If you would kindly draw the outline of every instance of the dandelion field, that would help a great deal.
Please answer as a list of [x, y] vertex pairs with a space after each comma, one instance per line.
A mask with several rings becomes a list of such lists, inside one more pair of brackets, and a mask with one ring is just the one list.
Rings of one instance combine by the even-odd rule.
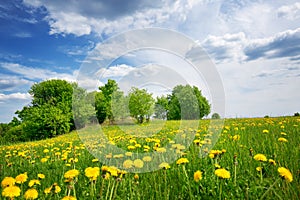
[[[106, 163], [94, 157], [87, 149], [97, 146], [106, 147], [105, 141], [83, 142], [76, 132], [41, 141], [4, 145], [0, 146], [0, 163], [1, 199], [300, 199], [300, 193], [300, 117], [282, 117], [274, 118], [232, 119], [225, 120], [224, 127], [218, 127], [221, 133], [216, 144], [212, 149], [204, 149], [205, 145], [213, 142], [206, 136], [210, 136], [208, 126], [209, 120], [201, 120], [198, 130], [185, 129], [178, 132], [179, 122], [169, 120], [163, 128], [152, 126], [146, 127], [140, 134], [138, 128], [134, 134], [125, 134], [116, 126], [110, 126], [104, 127], [109, 144], [124, 150], [124, 154], [117, 154], [113, 152], [104, 152], [102, 156]], [[164, 162], [151, 157], [151, 152], [168, 156], [172, 152], [179, 157], [173, 162]], [[191, 144], [177, 144], [176, 137], [179, 133], [181, 137], [190, 138]], [[157, 133], [154, 135], [141, 136], [146, 130]], [[116, 167], [113, 160], [118, 160], [122, 167]], [[149, 171], [156, 165], [157, 170], [146, 173], [135, 173]], [[133, 155], [147, 153], [139, 159]], [[206, 156], [198, 154], [202, 151]], [[92, 131], [87, 128], [87, 132]]]

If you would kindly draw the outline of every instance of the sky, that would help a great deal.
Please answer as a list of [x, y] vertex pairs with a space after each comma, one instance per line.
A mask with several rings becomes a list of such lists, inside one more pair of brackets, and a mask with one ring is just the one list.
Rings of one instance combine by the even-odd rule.
[[[134, 0], [127, 1], [121, 0], [87, 0], [83, 1], [71, 0], [67, 2], [59, 0], [2, 0], [0, 6], [0, 122], [10, 122], [15, 112], [30, 104], [31, 98], [28, 92], [32, 84], [51, 79], [64, 79], [72, 82], [76, 82], [81, 69], [89, 62], [93, 51], [112, 38], [127, 31], [146, 28], [160, 28], [175, 31], [189, 38], [203, 48], [212, 62], [222, 82], [225, 96], [225, 117], [254, 117], [292, 115], [296, 112], [300, 112], [299, 94], [300, 80], [300, 3], [293, 0], [274, 0], [270, 1], [252, 0]], [[186, 63], [177, 55], [157, 49], [129, 52], [114, 60], [107, 68], [106, 73], [99, 78], [97, 85], [105, 84], [105, 78], [113, 78], [122, 82], [131, 73], [143, 69], [144, 74], [160, 74], [158, 80], [168, 80], [176, 75], [168, 72], [179, 72], [174, 69], [192, 69], [192, 67], [183, 67]], [[202, 77], [198, 85], [204, 94], [214, 93], [204, 84], [206, 77]], [[184, 74], [183, 83], [193, 79], [193, 72]], [[158, 84], [157, 90], [169, 91], [169, 89]], [[180, 41], [171, 41], [175, 44]]]

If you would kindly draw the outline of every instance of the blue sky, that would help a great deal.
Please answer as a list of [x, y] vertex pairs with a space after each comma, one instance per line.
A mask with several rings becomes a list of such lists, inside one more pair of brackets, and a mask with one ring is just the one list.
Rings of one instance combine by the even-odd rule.
[[[208, 53], [215, 65], [223, 82], [226, 104], [225, 117], [245, 117], [290, 115], [300, 111], [299, 99], [300, 71], [300, 3], [293, 0], [280, 1], [240, 0], [163, 0], [159, 1], [133, 0], [129, 1], [119, 0], [102, 1], [95, 0], [79, 1], [41, 0], [5, 0], [0, 2], [0, 122], [9, 122], [14, 115], [15, 111], [30, 103], [31, 98], [28, 91], [34, 83], [50, 79], [58, 78], [70, 81], [75, 81], [79, 70], [86, 59], [87, 54], [107, 39], [123, 32], [135, 29], [154, 27], [170, 29], [183, 34], [197, 42]], [[140, 63], [133, 59], [129, 62], [126, 58], [115, 61], [110, 69], [114, 77], [121, 77], [133, 70]], [[151, 57], [159, 61], [162, 54], [144, 52], [143, 56], [148, 55], [147, 62], [151, 64]]]

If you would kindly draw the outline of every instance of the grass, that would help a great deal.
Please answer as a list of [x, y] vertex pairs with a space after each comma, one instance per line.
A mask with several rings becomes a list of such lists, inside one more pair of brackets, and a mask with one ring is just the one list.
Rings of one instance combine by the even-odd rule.
[[[225, 120], [224, 126], [213, 124], [209, 124], [209, 120], [202, 120], [199, 125], [197, 121], [186, 121], [180, 122], [172, 121], [164, 123], [156, 122], [145, 125], [104, 126], [100, 128], [88, 127], [83, 130], [51, 139], [40, 141], [0, 146], [0, 182], [7, 177], [13, 177], [26, 172], [28, 176], [27, 182], [21, 184], [15, 183], [22, 190], [20, 196], [14, 199], [24, 199], [24, 193], [29, 189], [28, 182], [33, 179], [39, 179], [41, 184], [33, 186], [38, 192], [40, 199], [61, 199], [66, 196], [74, 196], [78, 199], [262, 199], [299, 199], [300, 195], [300, 154], [299, 134], [300, 130], [300, 118], [293, 117], [275, 118], [232, 119]], [[279, 176], [278, 167], [286, 167], [291, 173], [294, 179], [290, 182]], [[96, 173], [93, 181], [84, 174], [87, 167], [100, 167], [99, 177]], [[223, 168], [230, 172], [230, 178], [220, 178], [214, 172], [219, 168]], [[72, 178], [64, 178], [65, 173], [73, 169], [79, 170], [79, 175]], [[257, 154], [262, 154], [267, 157], [267, 161], [257, 161], [252, 157]], [[194, 179], [194, 173], [199, 170], [202, 172], [202, 179], [197, 182]], [[180, 157], [187, 158], [188, 163], [175, 164]], [[158, 166], [165, 161], [171, 167], [163, 170]], [[124, 168], [124, 162], [129, 160], [132, 162], [129, 168]], [[151, 161], [145, 160], [139, 163], [137, 159], [143, 160], [145, 156], [151, 156]], [[55, 184], [61, 188], [60, 193], [54, 193]], [[44, 190], [52, 186], [50, 194], [45, 194]], [[44, 179], [37, 178], [39, 173], [44, 174]], [[280, 142], [278, 138], [285, 138], [287, 142]], [[277, 164], [270, 163], [269, 159], [273, 159]], [[257, 167], [261, 167], [262, 171], [257, 171]], [[215, 141], [217, 141], [215, 145], [211, 148]], [[4, 195], [0, 198], [5, 199]]]

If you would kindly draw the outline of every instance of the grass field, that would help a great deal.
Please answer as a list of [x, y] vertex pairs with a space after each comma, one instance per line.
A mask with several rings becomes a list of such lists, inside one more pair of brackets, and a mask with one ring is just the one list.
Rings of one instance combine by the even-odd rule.
[[[197, 128], [188, 128], [190, 123], [194, 125], [199, 122], [186, 122], [186, 126], [181, 126], [179, 122], [171, 121], [162, 125], [154, 123], [133, 129], [129, 126], [103, 126], [104, 135], [98, 134], [93, 128], [89, 127], [80, 132], [80, 138], [75, 132], [54, 138], [41, 141], [0, 146], [0, 163], [1, 199], [64, 199], [109, 199], [300, 199], [300, 118], [293, 117], [278, 118], [227, 119], [223, 127], [211, 127], [220, 131], [220, 137], [215, 137], [209, 128], [209, 120], [202, 120]], [[210, 149], [216, 138], [218, 139], [216, 144]], [[96, 159], [89, 151], [93, 152], [97, 157]]]

